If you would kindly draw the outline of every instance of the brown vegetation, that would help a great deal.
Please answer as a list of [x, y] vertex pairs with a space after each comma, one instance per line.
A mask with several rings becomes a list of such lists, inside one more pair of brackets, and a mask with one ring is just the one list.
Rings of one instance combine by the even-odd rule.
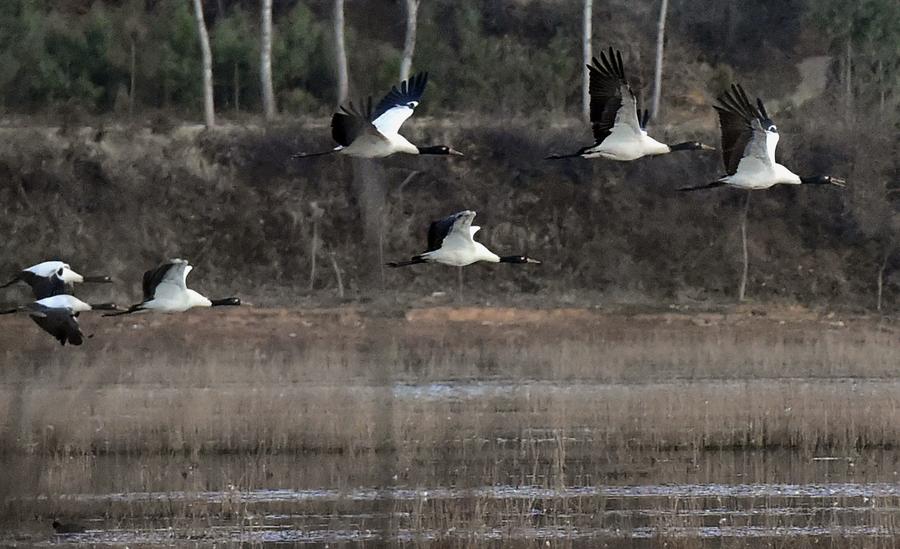
[[[874, 540], [893, 531], [898, 496], [810, 496], [807, 500], [777, 493], [770, 483], [893, 482], [900, 429], [897, 415], [896, 324], [787, 309], [760, 316], [748, 308], [700, 314], [552, 309], [522, 310], [436, 307], [388, 314], [361, 309], [252, 309], [108, 319], [82, 314], [82, 324], [95, 336], [79, 349], [59, 349], [23, 318], [6, 319], [0, 334], [1, 491], [7, 495], [0, 521], [31, 541], [46, 539], [52, 516], [102, 529], [81, 542], [107, 544], [112, 537], [137, 544], [179, 540], [260, 540], [275, 533], [293, 540], [365, 539], [367, 530], [380, 539], [431, 539], [452, 545], [485, 543], [494, 538], [522, 544], [567, 537], [573, 544], [620, 540], [645, 532], [658, 542], [702, 548], [701, 528], [723, 528], [719, 542], [733, 529], [736, 548], [767, 538], [789, 544], [817, 539]], [[676, 483], [656, 497], [632, 495], [626, 486]], [[768, 496], [731, 495], [732, 485], [763, 483]], [[722, 482], [722, 495], [690, 495], [692, 484], [714, 489]], [[289, 490], [287, 495], [267, 494], [267, 489]]]
[[[0, 174], [11, 182], [0, 189], [0, 228], [12, 253], [0, 258], [3, 273], [49, 257], [64, 257], [75, 265], [107, 270], [122, 282], [113, 297], [125, 302], [136, 298], [141, 272], [165, 257], [184, 256], [197, 266], [195, 285], [209, 293], [239, 294], [258, 304], [335, 303], [339, 271], [348, 299], [386, 304], [456, 290], [456, 270], [425, 267], [384, 271], [381, 262], [420, 251], [429, 221], [465, 207], [479, 211], [480, 237], [490, 248], [509, 253], [525, 252], [545, 261], [539, 268], [472, 267], [465, 270], [466, 298], [480, 303], [556, 304], [677, 302], [714, 304], [734, 300], [740, 266], [738, 219], [742, 195], [727, 189], [689, 197], [674, 193], [684, 182], [709, 180], [720, 173], [716, 154], [653, 159], [628, 165], [581, 161], [551, 162], [540, 159], [548, 152], [570, 146], [587, 130], [577, 121], [559, 128], [537, 121], [455, 126], [427, 120], [408, 129], [421, 142], [452, 142], [466, 148], [466, 159], [399, 158], [358, 168], [340, 158], [291, 161], [291, 152], [326, 148], [328, 140], [325, 124], [286, 126], [270, 130], [230, 127], [207, 133], [197, 128], [177, 128], [161, 134], [142, 127], [81, 128], [62, 133], [54, 128], [8, 129], [0, 151]], [[881, 223], [852, 190], [780, 188], [755, 196], [748, 229], [751, 267], [747, 295], [755, 300], [875, 309], [879, 283], [886, 313], [892, 311], [898, 293], [891, 248], [870, 245], [859, 223]], [[820, 170], [844, 173], [844, 160]], [[714, 118], [709, 112], [706, 133], [714, 132]], [[321, 268], [311, 270], [313, 248]], [[16, 294], [4, 293], [3, 300], [16, 301]]]
[[[244, 310], [218, 315], [206, 311], [180, 317], [83, 318], [87, 330], [95, 335], [81, 350], [46, 353], [55, 350], [24, 318], [10, 322], [7, 333], [26, 333], [16, 349], [6, 346], [0, 404], [6, 418], [4, 449], [39, 453], [304, 452], [430, 451], [460, 441], [516, 437], [521, 427], [587, 433], [573, 442], [604, 449], [772, 447], [850, 452], [860, 448], [891, 447], [900, 442], [895, 380], [897, 328], [860, 319], [759, 318], [738, 313], [700, 316], [599, 314], [586, 311], [524, 311], [519, 319], [507, 310], [441, 309], [408, 312], [406, 320], [341, 310]], [[430, 383], [449, 384], [450, 398], [429, 397]]]

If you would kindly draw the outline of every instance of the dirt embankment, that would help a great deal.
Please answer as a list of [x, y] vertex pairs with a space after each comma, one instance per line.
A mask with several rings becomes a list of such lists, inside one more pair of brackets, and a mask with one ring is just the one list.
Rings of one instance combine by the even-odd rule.
[[[869, 331], [900, 335], [900, 325], [896, 318], [839, 314], [793, 307], [764, 310], [748, 307], [740, 307], [710, 311], [642, 310], [623, 308], [612, 310], [573, 308], [551, 308], [461, 307], [443, 306], [388, 310], [353, 306], [327, 308], [245, 308], [214, 311], [199, 310], [179, 315], [140, 314], [104, 319], [95, 313], [82, 314], [80, 318], [83, 331], [91, 336], [83, 345], [96, 352], [132, 347], [149, 351], [172, 344], [185, 349], [196, 347], [200, 351], [219, 346], [244, 350], [260, 347], [290, 348], [314, 343], [324, 345], [356, 345], [378, 341], [404, 340], [410, 344], [438, 341], [448, 345], [513, 343], [547, 339], [561, 339], [590, 341], [606, 337], [624, 337], [637, 340], [662, 332], [700, 335], [709, 330], [744, 333], [749, 337], [765, 338], [767, 333], [790, 332], [812, 338], [819, 331], [846, 332]], [[0, 316], [0, 348], [14, 357], [20, 352], [44, 352], [57, 349], [57, 343], [23, 315]], [[78, 349], [58, 350], [78, 354]]]
[[[539, 120], [468, 122], [458, 127], [431, 120], [412, 122], [408, 131], [421, 143], [448, 143], [465, 151], [466, 158], [402, 157], [375, 163], [329, 157], [294, 162], [290, 153], [328, 148], [328, 129], [321, 124], [296, 123], [269, 129], [229, 126], [211, 132], [195, 127], [167, 128], [129, 127], [4, 129], [0, 143], [0, 233], [4, 238], [0, 275], [51, 257], [65, 258], [82, 271], [111, 273], [120, 284], [84, 293], [125, 302], [136, 301], [142, 272], [168, 257], [187, 257], [196, 267], [190, 283], [205, 294], [236, 294], [262, 305], [337, 305], [342, 285], [345, 300], [388, 306], [451, 302], [457, 287], [457, 270], [428, 266], [388, 270], [383, 263], [422, 251], [428, 222], [462, 208], [476, 209], [480, 240], [500, 254], [525, 252], [544, 261], [541, 266], [481, 265], [465, 269], [464, 303], [523, 306], [577, 306], [614, 303], [720, 303], [732, 301], [740, 271], [739, 215], [744, 195], [730, 191], [685, 196], [674, 189], [719, 175], [718, 154], [683, 154], [631, 163], [543, 160], [548, 152], [567, 150], [590, 137], [582, 123]], [[747, 294], [758, 301], [867, 308], [873, 303], [876, 258], [857, 233], [841, 193], [826, 189], [784, 188], [754, 195], [749, 227], [750, 277]], [[893, 305], [898, 288], [889, 268], [885, 289], [887, 308]], [[706, 131], [680, 131], [679, 137], [715, 141], [712, 124]], [[0, 301], [19, 302], [25, 294], [3, 293]]]

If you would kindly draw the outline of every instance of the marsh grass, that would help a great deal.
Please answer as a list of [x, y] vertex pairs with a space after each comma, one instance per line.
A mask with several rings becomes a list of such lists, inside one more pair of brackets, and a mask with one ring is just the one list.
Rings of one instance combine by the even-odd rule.
[[[681, 322], [621, 318], [603, 323], [451, 324], [449, 329], [391, 319], [358, 320], [352, 323], [322, 321], [308, 334], [278, 317], [253, 321], [253, 337], [231, 338], [224, 344], [172, 321], [110, 327], [103, 344], [77, 349], [54, 349], [38, 362], [49, 342], [29, 339], [22, 352], [7, 349], [0, 377], [0, 408], [5, 419], [2, 434], [4, 451], [55, 454], [131, 453], [308, 452], [429, 451], [470, 441], [518, 440], [526, 431], [564, 434], [561, 451], [570, 446], [635, 449], [784, 448], [843, 453], [871, 447], [892, 447], [900, 442], [900, 377], [896, 377], [898, 335], [893, 329], [862, 321], [838, 329], [825, 322], [782, 324], [776, 321], [751, 321], [702, 326]], [[245, 331], [239, 317], [227, 320], [235, 332]], [[116, 344], [128, 330], [135, 344]]]
[[[414, 544], [460, 546], [506, 539], [528, 544], [545, 538], [578, 545], [579, 533], [594, 529], [629, 546], [742, 547], [753, 545], [725, 536], [710, 545], [696, 534], [704, 528], [793, 528], [811, 525], [872, 526], [894, 533], [899, 503], [893, 496], [867, 502], [827, 501], [809, 500], [810, 514], [794, 512], [796, 501], [779, 498], [702, 498], [678, 495], [631, 500], [603, 494], [560, 496], [568, 487], [665, 482], [697, 483], [724, 482], [795, 483], [837, 479], [895, 481], [898, 468], [900, 378], [897, 374], [897, 332], [893, 325], [864, 320], [695, 317], [663, 315], [533, 315], [527, 321], [476, 315], [475, 321], [367, 316], [356, 312], [251, 311], [225, 314], [210, 328], [205, 316], [145, 317], [114, 325], [88, 318], [97, 335], [80, 349], [57, 349], [31, 330], [14, 346], [4, 346], [0, 385], [3, 460], [0, 484], [5, 492], [4, 522], [29, 521], [33, 517], [102, 517], [104, 526], [130, 530], [169, 528], [184, 540], [236, 531], [254, 535], [272, 515], [311, 531], [379, 531]], [[260, 502], [251, 498], [253, 490], [324, 488], [337, 491], [334, 499]], [[423, 488], [416, 497], [343, 498], [361, 486]], [[479, 490], [492, 486], [545, 488], [531, 496], [487, 497]], [[70, 494], [126, 494], [120, 499], [79, 500]], [[431, 486], [463, 490], [452, 497], [426, 495]], [[620, 539], [616, 532], [649, 531], [650, 540]], [[186, 494], [160, 499], [127, 496], [140, 493]], [[820, 456], [840, 459], [814, 462]]]

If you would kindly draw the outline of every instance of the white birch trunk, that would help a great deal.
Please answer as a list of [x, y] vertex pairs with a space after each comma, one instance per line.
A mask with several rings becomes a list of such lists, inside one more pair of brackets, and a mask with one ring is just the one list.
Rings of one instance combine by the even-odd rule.
[[349, 84], [348, 65], [346, 53], [344, 34], [344, 0], [334, 0], [334, 22], [335, 48], [337, 72], [337, 100], [338, 106], [346, 102], [349, 91]]
[[583, 64], [582, 109], [582, 114], [585, 120], [590, 120], [590, 104], [589, 81], [590, 72], [587, 66], [592, 62], [592, 0], [584, 0], [583, 13]]
[[202, 54], [203, 89], [204, 105], [204, 119], [205, 125], [209, 128], [215, 126], [215, 118], [213, 96], [212, 55], [210, 46], [209, 37], [204, 19], [203, 10], [201, 0], [194, 0], [194, 8]]
[[264, 115], [267, 120], [273, 119], [276, 111], [276, 107], [273, 89], [271, 61], [272, 35], [272, 0], [262, 0], [261, 5], [261, 36], [260, 59], [260, 73], [262, 96]]
[[419, 0], [405, 0], [406, 14], [406, 31], [400, 67], [400, 82], [408, 79], [411, 71], [416, 39], [417, 25], [417, 13]]
[[658, 116], [660, 103], [664, 53], [665, 29], [667, 14], [668, 0], [661, 0], [660, 13], [657, 28], [656, 62], [655, 67], [653, 93], [652, 98], [651, 115], [654, 119]]

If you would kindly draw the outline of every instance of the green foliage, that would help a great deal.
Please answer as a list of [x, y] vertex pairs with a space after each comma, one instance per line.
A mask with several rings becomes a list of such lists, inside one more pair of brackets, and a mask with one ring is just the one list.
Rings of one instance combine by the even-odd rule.
[[564, 108], [568, 100], [575, 100], [580, 81], [581, 68], [580, 59], [579, 20], [574, 11], [553, 30], [549, 39], [540, 46], [530, 43], [527, 36], [506, 32], [490, 32], [484, 17], [485, 7], [473, 2], [460, 5], [448, 3], [429, 3], [422, 6], [416, 55], [414, 65], [428, 69], [434, 75], [435, 85], [429, 88], [429, 104], [437, 104], [449, 110], [488, 110], [514, 114]]
[[[7, 111], [53, 110], [58, 103], [75, 104], [100, 113], [127, 106], [194, 111], [201, 100], [200, 51], [191, 3], [185, 0], [83, 0], [60, 2], [49, 0], [5, 0], [0, 3], [0, 107]], [[432, 76], [422, 114], [456, 111], [502, 113], [507, 116], [564, 111], [573, 113], [580, 102], [581, 54], [581, 2], [541, 2], [428, 0], [420, 5], [414, 71], [427, 70]], [[882, 112], [893, 112], [900, 94], [900, 4], [895, 0], [864, 0], [849, 4], [840, 0], [766, 2], [753, 0], [709, 5], [685, 3], [672, 5], [670, 39], [679, 41], [674, 51], [698, 53], [699, 59], [667, 58], [667, 72], [706, 62], [717, 67], [715, 91], [734, 78], [751, 79], [774, 94], [789, 94], [795, 83], [784, 76], [796, 63], [787, 53], [803, 43], [801, 29], [820, 29], [830, 42], [836, 59], [840, 59], [849, 40], [853, 50], [853, 88], [860, 110], [877, 104]], [[322, 114], [334, 105], [335, 77], [331, 0], [284, 0], [275, 3], [273, 18], [273, 82], [279, 106], [288, 114]], [[259, 3], [240, 0], [205, 2], [214, 63], [215, 103], [219, 110], [259, 111]], [[345, 11], [352, 98], [375, 96], [396, 82], [405, 27], [401, 2], [348, 2]], [[594, 8], [595, 48], [614, 44], [627, 50], [630, 76], [636, 80], [649, 73], [653, 39], [653, 10], [641, 5], [615, 7], [597, 3]], [[684, 83], [700, 90], [706, 83], [695, 78]]]
[[[173, 103], [180, 104], [196, 104], [201, 94], [201, 83], [199, 77], [201, 64], [200, 51], [195, 22], [187, 2], [163, 2], [154, 14], [150, 41], [159, 44], [157, 56], [153, 57], [145, 70], [149, 70], [148, 79], [160, 86], [158, 94], [160, 106], [169, 106]], [[153, 56], [153, 52], [148, 52], [148, 56]]]
[[811, 24], [824, 31], [831, 41], [831, 48], [838, 57], [845, 55], [848, 43], [851, 47], [854, 83], [853, 87], [858, 95], [872, 103], [890, 100], [895, 104], [898, 99], [896, 90], [900, 84], [900, 19], [900, 4], [895, 0], [863, 0], [856, 2], [842, 2], [838, 0], [823, 0], [811, 3], [808, 18]]
[[326, 36], [323, 23], [318, 20], [304, 3], [298, 3], [284, 16], [273, 22], [274, 32], [272, 49], [273, 83], [279, 103], [285, 112], [302, 114], [314, 109], [318, 101], [331, 102], [326, 99], [333, 96], [333, 71], [329, 62], [333, 56], [331, 46], [325, 44]]
[[211, 35], [211, 47], [214, 53], [214, 65], [213, 72], [216, 83], [216, 101], [217, 105], [246, 108], [249, 101], [258, 102], [259, 90], [258, 70], [259, 66], [259, 52], [258, 41], [259, 31], [256, 24], [244, 10], [237, 7], [216, 23]]

